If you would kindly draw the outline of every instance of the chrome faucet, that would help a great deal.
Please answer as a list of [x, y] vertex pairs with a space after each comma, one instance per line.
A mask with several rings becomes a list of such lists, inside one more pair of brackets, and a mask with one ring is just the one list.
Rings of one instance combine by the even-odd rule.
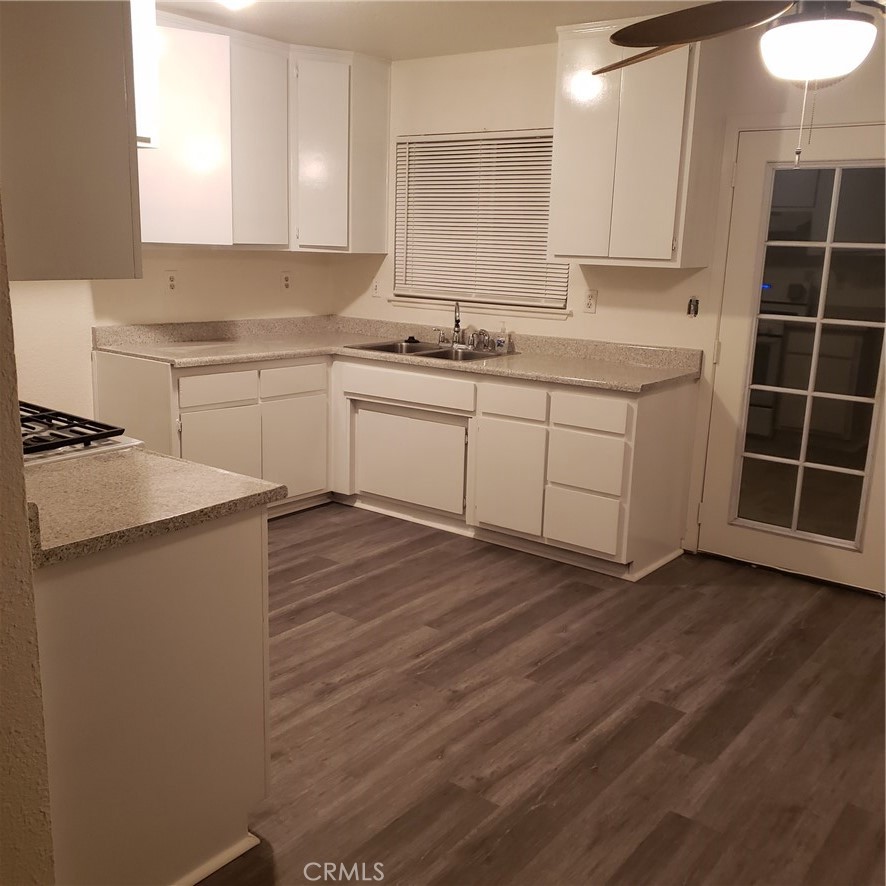
[[454, 305], [454, 323], [452, 337], [452, 342], [453, 346], [462, 343], [461, 337], [460, 306], [457, 300]]

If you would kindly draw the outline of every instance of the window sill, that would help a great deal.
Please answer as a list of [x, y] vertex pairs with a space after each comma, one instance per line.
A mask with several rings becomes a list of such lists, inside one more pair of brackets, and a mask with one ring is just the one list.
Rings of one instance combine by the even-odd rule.
[[[462, 311], [475, 315], [499, 317], [504, 316], [514, 316], [540, 318], [556, 321], [564, 321], [573, 316], [573, 311], [568, 309], [550, 308], [537, 308], [531, 307], [499, 304], [480, 303], [465, 300], [459, 302]], [[451, 315], [456, 299], [449, 301], [437, 299], [413, 298], [406, 296], [394, 296], [386, 298], [389, 304], [410, 308], [416, 308], [447, 313]]]

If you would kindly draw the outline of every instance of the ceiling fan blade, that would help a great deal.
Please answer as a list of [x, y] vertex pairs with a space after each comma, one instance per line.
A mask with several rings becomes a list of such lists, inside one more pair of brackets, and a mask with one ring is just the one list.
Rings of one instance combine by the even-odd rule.
[[611, 35], [610, 40], [615, 45], [638, 48], [690, 43], [719, 36], [734, 31], [752, 28], [770, 21], [789, 10], [795, 3], [782, 0], [721, 0], [721, 1], [693, 7], [645, 20], [623, 28]]
[[593, 71], [592, 75], [600, 75], [632, 65], [636, 63], [650, 59], [680, 48], [683, 44], [671, 44], [666, 46], [660, 46], [634, 55]]

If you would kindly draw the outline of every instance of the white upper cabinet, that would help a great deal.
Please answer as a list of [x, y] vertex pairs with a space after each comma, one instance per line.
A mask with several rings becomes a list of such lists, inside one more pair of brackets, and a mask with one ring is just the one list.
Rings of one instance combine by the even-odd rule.
[[129, 279], [141, 276], [135, 119], [129, 5], [123, 2], [85, 3], [25, 2], [0, 4], [0, 180], [9, 275], [12, 280]]
[[288, 52], [285, 47], [276, 47], [231, 37], [231, 154], [233, 201], [233, 241], [238, 244], [267, 245], [287, 245], [289, 241], [287, 92]]
[[389, 63], [352, 53], [314, 51], [303, 48], [293, 48], [290, 61], [290, 246], [291, 250], [386, 253], [386, 214], [389, 129]]
[[638, 51], [611, 45], [609, 35], [629, 22], [617, 22], [560, 29], [556, 94], [549, 250], [553, 257], [591, 264], [691, 267], [706, 266], [711, 224], [710, 216], [692, 228], [686, 224], [686, 208], [689, 195], [704, 190], [699, 183], [704, 171], [694, 161], [697, 61], [698, 47], [686, 47], [620, 70], [594, 76], [592, 71]]
[[159, 106], [157, 120], [157, 146], [140, 150], [138, 154], [141, 204], [142, 240], [148, 242], [229, 245], [233, 243], [231, 165], [231, 111], [230, 40], [226, 35], [158, 26], [159, 60]]
[[293, 147], [292, 154], [292, 190], [293, 224], [290, 241], [296, 248], [348, 247], [348, 189], [350, 110], [350, 65], [347, 61], [300, 58], [295, 55], [292, 67], [294, 82], [291, 122]]

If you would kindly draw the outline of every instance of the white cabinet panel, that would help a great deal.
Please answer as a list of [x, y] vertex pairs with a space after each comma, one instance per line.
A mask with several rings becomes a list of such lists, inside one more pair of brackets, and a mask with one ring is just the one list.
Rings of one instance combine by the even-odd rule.
[[662, 56], [623, 69], [620, 102], [609, 250], [609, 257], [670, 259], [673, 251], [677, 206], [679, 174], [684, 126], [684, 113], [690, 50], [688, 46]]
[[565, 256], [608, 256], [610, 233], [610, 213], [613, 197], [621, 72], [617, 71], [600, 76], [592, 76], [591, 71], [620, 59], [624, 50], [609, 43], [609, 31], [597, 32], [592, 30], [561, 35], [560, 42], [555, 111], [550, 227], [550, 244], [552, 253]]
[[157, 147], [138, 151], [142, 236], [143, 242], [152, 242], [229, 245], [232, 241], [230, 41], [227, 36], [159, 26], [159, 103]]
[[289, 244], [288, 161], [288, 56], [283, 52], [233, 39], [231, 43], [231, 154], [233, 201], [233, 241], [240, 244]]
[[128, 2], [84, 3], [24, 2], [0, 4], [0, 106], [3, 110], [0, 131], [0, 181], [2, 185], [3, 219], [10, 280], [130, 279], [141, 276], [141, 245], [139, 232], [131, 51]]
[[542, 426], [489, 418], [479, 418], [477, 422], [475, 469], [476, 473], [475, 492], [476, 510], [475, 515], [478, 522], [532, 535], [540, 535], [542, 527], [542, 507], [544, 492], [545, 460], [547, 429]]
[[343, 390], [349, 394], [359, 394], [414, 404], [473, 412], [475, 406], [475, 384], [466, 380], [427, 375], [411, 372], [356, 365], [348, 365], [343, 368], [342, 375]]
[[325, 393], [264, 402], [261, 405], [261, 431], [262, 475], [265, 480], [286, 484], [290, 497], [327, 489], [327, 401]]
[[389, 498], [460, 515], [464, 512], [465, 468], [466, 450], [464, 425], [361, 409], [357, 412], [355, 438], [357, 491], [380, 495]]
[[550, 485], [546, 490], [545, 503], [544, 534], [546, 539], [614, 556], [619, 548], [620, 513], [621, 507], [618, 500]]
[[613, 495], [620, 495], [622, 491], [626, 449], [625, 441], [621, 438], [604, 436], [557, 428], [552, 428], [550, 434], [548, 461], [548, 481]]
[[183, 458], [237, 473], [259, 478], [262, 474], [261, 455], [261, 418], [260, 407], [256, 405], [228, 407], [181, 414], [181, 449]]
[[621, 434], [626, 434], [629, 415], [629, 405], [627, 401], [616, 397], [587, 394], [575, 394], [558, 391], [551, 393], [551, 424], [559, 424]]
[[547, 417], [548, 391], [540, 387], [527, 387], [490, 383], [481, 383], [477, 385], [478, 408], [481, 412], [531, 420], [544, 421]]
[[327, 368], [325, 363], [276, 368], [264, 369], [260, 371], [260, 391], [262, 398], [266, 398], [317, 391], [325, 391], [327, 387]]
[[295, 234], [292, 245], [347, 248], [348, 244], [350, 67], [346, 62], [299, 58], [296, 67], [296, 96], [294, 122], [294, 152], [296, 163], [293, 201]]
[[221, 372], [203, 375], [182, 377], [179, 381], [179, 404], [181, 408], [256, 399], [258, 391], [258, 373], [254, 369], [236, 372]]

